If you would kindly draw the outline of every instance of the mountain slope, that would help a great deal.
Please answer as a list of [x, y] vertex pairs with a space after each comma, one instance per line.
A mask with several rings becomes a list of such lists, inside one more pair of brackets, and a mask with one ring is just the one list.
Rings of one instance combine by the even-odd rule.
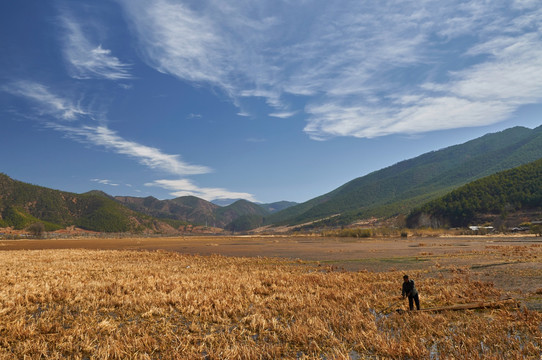
[[77, 194], [50, 189], [14, 180], [4, 174], [0, 174], [0, 227], [12, 226], [18, 229], [22, 229], [35, 222], [40, 221], [44, 223], [47, 230], [53, 230], [73, 225], [89, 230], [104, 232], [128, 232], [156, 231], [169, 228], [166, 224], [162, 224], [150, 217], [135, 212], [119, 204], [109, 197], [98, 192], [91, 192], [84, 194]]
[[139, 212], [161, 219], [168, 219], [179, 220], [199, 224], [209, 223], [211, 226], [215, 221], [214, 212], [221, 207], [193, 196], [188, 196], [167, 200], [160, 200], [151, 196], [144, 198], [124, 196], [116, 196], [115, 200], [135, 211]]
[[486, 135], [463, 144], [424, 154], [412, 159], [403, 161], [394, 165], [353, 180], [327, 194], [321, 196], [267, 217], [266, 224], [299, 224], [340, 214], [327, 222], [337, 224], [346, 223], [359, 219], [373, 216], [384, 217], [400, 213], [408, 213], [410, 209], [471, 181], [496, 172], [530, 162], [542, 157], [542, 126], [532, 130], [520, 126], [500, 132]]
[[239, 217], [245, 215], [267, 216], [269, 212], [259, 205], [245, 200], [239, 200], [234, 203], [230, 205], [216, 210], [215, 213], [218, 219], [223, 222], [227, 224]]
[[296, 205], [298, 204], [296, 202], [286, 201], [280, 201], [278, 202], [271, 203], [265, 204], [258, 204], [262, 207], [269, 213], [272, 214], [283, 210]]
[[221, 207], [205, 200], [192, 196], [186, 196], [168, 200], [159, 200], [153, 197], [142, 198], [117, 196], [115, 199], [124, 205], [136, 211], [161, 219], [171, 219], [180, 220], [202, 225], [207, 225], [215, 227], [224, 227], [234, 220], [241, 216], [247, 215], [263, 217], [270, 213], [260, 205], [244, 200], [239, 200], [227, 206]]
[[497, 214], [500, 219], [504, 219], [512, 213], [519, 212], [530, 212], [542, 217], [542, 158], [534, 162], [488, 176], [465, 185], [440, 198], [427, 203], [411, 212], [407, 219], [407, 225], [411, 227], [436, 225], [457, 227], [470, 225], [476, 220], [481, 221], [484, 217], [488, 219]]

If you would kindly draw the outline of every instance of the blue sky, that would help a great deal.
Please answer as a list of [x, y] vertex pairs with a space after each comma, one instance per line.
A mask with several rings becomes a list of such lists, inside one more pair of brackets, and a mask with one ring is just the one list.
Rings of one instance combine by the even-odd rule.
[[241, 198], [262, 202], [285, 200], [301, 202], [325, 193], [353, 179], [405, 159], [518, 125], [533, 128], [542, 124], [542, 4], [539, 0], [495, 1], [357, 1], [124, 0], [66, 1], [19, 0], [0, 3], [0, 149], [2, 156], [0, 171], [20, 181], [78, 193], [99, 189], [113, 195], [152, 196], [162, 199], [192, 194], [205, 199]]

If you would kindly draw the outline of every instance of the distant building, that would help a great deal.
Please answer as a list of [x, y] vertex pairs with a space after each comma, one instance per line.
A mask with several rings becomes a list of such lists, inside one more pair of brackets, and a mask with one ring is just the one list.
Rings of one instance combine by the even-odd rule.
[[494, 230], [494, 227], [492, 226], [469, 226], [469, 229], [473, 231], [477, 231], [481, 230], [492, 231]]

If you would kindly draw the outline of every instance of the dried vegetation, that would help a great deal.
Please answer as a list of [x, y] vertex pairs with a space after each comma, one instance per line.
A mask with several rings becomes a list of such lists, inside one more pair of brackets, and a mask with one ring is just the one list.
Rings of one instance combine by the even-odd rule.
[[[392, 311], [406, 303], [390, 307], [400, 293], [402, 273], [395, 271], [377, 273], [367, 272], [343, 272], [302, 262], [267, 258], [233, 258], [218, 256], [191, 256], [168, 252], [69, 250], [42, 250], [38, 251], [0, 251], [0, 358], [148, 359], [256, 359], [260, 358], [327, 359], [397, 358], [424, 359], [540, 358], [542, 342], [542, 313], [522, 309], [502, 309], [475, 311], [399, 314]], [[410, 273], [416, 279], [424, 307], [497, 299], [506, 295], [488, 283], [472, 280], [464, 272], [456, 271], [449, 277], [434, 276], [424, 270]]]

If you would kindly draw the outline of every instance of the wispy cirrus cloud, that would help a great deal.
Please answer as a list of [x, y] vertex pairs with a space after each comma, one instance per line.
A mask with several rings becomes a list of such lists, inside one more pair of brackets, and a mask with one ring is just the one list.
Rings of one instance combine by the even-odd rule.
[[2, 87], [4, 91], [27, 99], [34, 104], [42, 116], [43, 123], [48, 127], [63, 133], [74, 140], [106, 148], [118, 154], [129, 156], [145, 166], [172, 174], [179, 175], [189, 175], [209, 173], [211, 169], [205, 166], [189, 164], [182, 160], [180, 156], [165, 153], [159, 149], [125, 139], [103, 124], [98, 126], [91, 111], [83, 110], [78, 104], [66, 97], [62, 97], [52, 92], [47, 86], [31, 81], [17, 81]]
[[298, 111], [286, 111], [282, 112], [278, 112], [270, 113], [269, 116], [279, 118], [283, 118], [283, 119], [292, 117], [293, 116], [298, 113], [296, 112]]
[[[190, 82], [207, 84], [223, 89], [237, 106], [247, 97], [263, 97], [271, 109], [270, 116], [287, 117], [303, 113], [308, 121], [304, 131], [316, 140], [335, 136], [373, 137], [399, 133], [416, 133], [469, 126], [480, 126], [503, 121], [522, 105], [542, 102], [541, 56], [542, 42], [541, 32], [542, 10], [539, 2], [526, 0], [481, 2], [477, 1], [453, 1], [445, 3], [423, 1], [409, 2], [390, 0], [375, 2], [344, 1], [332, 3], [325, 1], [302, 2], [278, 1], [273, 4], [258, 2], [208, 0], [196, 3], [166, 0], [120, 0], [133, 27], [149, 64], [160, 71]], [[288, 100], [296, 96], [296, 103]]]
[[11, 94], [28, 99], [35, 104], [40, 105], [35, 110], [39, 113], [53, 116], [59, 120], [73, 121], [85, 116], [90, 117], [90, 113], [82, 109], [81, 105], [53, 93], [47, 87], [42, 84], [31, 81], [23, 80], [15, 81], [2, 86], [2, 90]]
[[[102, 147], [115, 153], [130, 157], [146, 167], [174, 175], [183, 176], [209, 173], [213, 170], [206, 166], [189, 164], [182, 159], [180, 155], [168, 154], [157, 148], [145, 145], [123, 138], [104, 124], [98, 125], [90, 111], [83, 110], [80, 106], [69, 99], [55, 94], [46, 86], [32, 81], [17, 81], [0, 88], [4, 91], [26, 99], [33, 103], [40, 112], [40, 121], [48, 128], [55, 130], [76, 141], [94, 146]], [[173, 196], [193, 195], [209, 200], [225, 198], [242, 198], [254, 201], [254, 195], [240, 192], [232, 192], [222, 188], [197, 187], [189, 178], [179, 180], [157, 180], [145, 185], [156, 186], [172, 191]], [[118, 186], [118, 184], [106, 179], [91, 179], [91, 181], [110, 186]]]
[[119, 184], [117, 183], [112, 182], [111, 180], [105, 179], [91, 179], [92, 182], [96, 182], [100, 184], [112, 186], [119, 186]]
[[65, 31], [63, 52], [70, 71], [71, 76], [78, 79], [86, 79], [101, 78], [111, 80], [122, 80], [131, 79], [130, 69], [130, 65], [122, 62], [116, 57], [112, 55], [111, 50], [104, 49], [101, 44], [93, 44], [85, 34], [78, 20], [71, 17], [65, 12], [61, 17], [61, 21]]
[[427, 82], [403, 95], [398, 94], [386, 103], [379, 102], [374, 106], [370, 104], [359, 105], [345, 104], [339, 106], [332, 102], [308, 106], [305, 110], [311, 117], [305, 131], [315, 138], [322, 136], [342, 136], [373, 137], [399, 133], [413, 134], [431, 131], [492, 124], [504, 120], [521, 106], [527, 104], [542, 102], [542, 39], [537, 35], [528, 33], [517, 37], [502, 36], [477, 45], [470, 48], [466, 55], [471, 56], [486, 55], [487, 60], [462, 70], [450, 73], [448, 82]]
[[90, 126], [86, 125], [78, 127], [73, 127], [55, 123], [49, 123], [48, 126], [64, 133], [75, 140], [110, 149], [116, 153], [128, 156], [136, 160], [147, 167], [178, 175], [192, 175], [210, 173], [211, 169], [205, 166], [189, 164], [182, 160], [180, 155], [166, 154], [157, 148], [144, 145], [124, 139], [114, 131], [105, 126]]
[[177, 197], [186, 196], [195, 196], [209, 201], [219, 199], [243, 198], [249, 201], [256, 201], [255, 197], [252, 194], [240, 192], [233, 192], [220, 188], [214, 188], [200, 187], [196, 185], [189, 179], [183, 179], [171, 180], [163, 179], [161, 180], [156, 180], [150, 183], [144, 184], [147, 186], [157, 186], [172, 191], [170, 195]]

